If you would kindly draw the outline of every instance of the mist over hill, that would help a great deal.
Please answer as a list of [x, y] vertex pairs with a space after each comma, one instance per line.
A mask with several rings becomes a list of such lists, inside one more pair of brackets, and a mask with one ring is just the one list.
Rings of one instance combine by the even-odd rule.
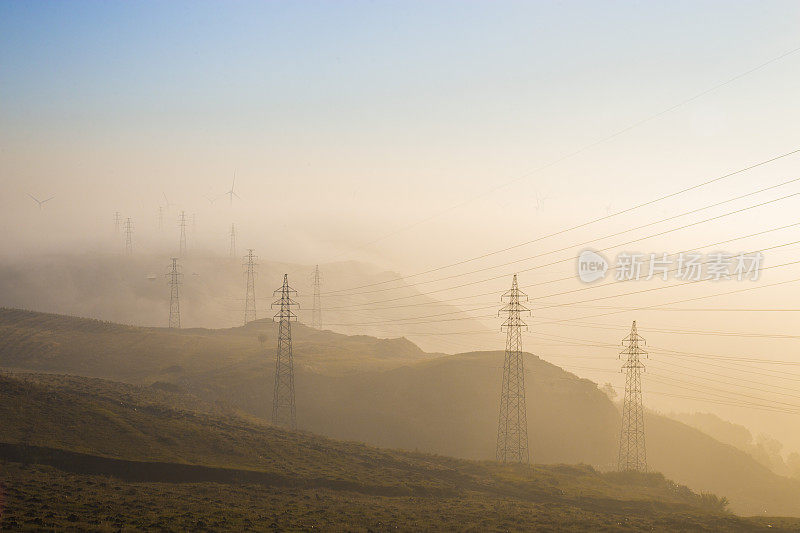
[[696, 413], [672, 413], [670, 417], [696, 428], [720, 441], [731, 445], [751, 455], [760, 463], [779, 475], [800, 479], [800, 454], [791, 451], [785, 459], [783, 453], [783, 446], [781, 442], [767, 435], [761, 434], [755, 436], [744, 426], [727, 421], [711, 413]]
[[[379, 446], [422, 451], [471, 459], [493, 459], [503, 352], [477, 352], [447, 356], [427, 354], [406, 340], [384, 340], [363, 336], [347, 336], [297, 325], [294, 330], [298, 424], [302, 429], [339, 439], [356, 440]], [[158, 387], [194, 397], [203, 405], [214, 405], [228, 412], [268, 420], [272, 398], [276, 324], [263, 320], [241, 327], [220, 330], [143, 328], [8, 309], [0, 311], [0, 365], [5, 367], [86, 375]], [[648, 466], [697, 491], [708, 491], [730, 498], [732, 510], [740, 513], [800, 516], [800, 483], [774, 474], [748, 454], [684, 424], [655, 413], [647, 413]], [[529, 354], [526, 358], [527, 402], [532, 457], [536, 463], [588, 463], [602, 469], [614, 469], [620, 420], [617, 408], [596, 385]]]
[[[170, 261], [168, 255], [137, 253], [129, 256], [88, 252], [80, 254], [54, 254], [0, 259], [0, 306], [94, 318], [125, 324], [147, 326], [167, 326], [169, 313], [169, 291], [166, 274]], [[245, 282], [241, 256], [234, 258], [198, 253], [179, 260], [183, 275], [180, 289], [182, 326], [192, 328], [222, 328], [242, 325], [244, 316]], [[327, 291], [395, 280], [399, 275], [364, 263], [348, 261], [321, 265], [323, 301], [322, 326], [342, 333], [390, 337], [402, 337], [407, 329], [390, 321], [408, 318], [409, 312], [401, 308], [362, 309], [372, 299], [369, 294], [327, 295]], [[273, 291], [280, 287], [284, 273], [288, 273], [290, 284], [298, 293], [300, 321], [311, 323], [314, 265], [299, 265], [276, 262], [262, 256], [257, 265], [256, 290], [257, 318], [273, 317]], [[458, 320], [433, 324], [415, 324], [410, 338], [428, 351], [437, 352], [451, 351], [453, 345], [442, 340], [444, 333], [466, 329], [484, 329], [484, 325], [476, 319], [471, 319], [457, 307], [440, 303], [400, 281], [381, 286], [402, 287], [391, 295], [416, 296], [410, 302], [427, 306]]]

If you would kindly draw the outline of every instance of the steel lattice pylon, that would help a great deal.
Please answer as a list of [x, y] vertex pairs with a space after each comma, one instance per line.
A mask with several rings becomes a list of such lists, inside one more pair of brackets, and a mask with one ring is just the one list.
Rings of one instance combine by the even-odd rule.
[[179, 250], [179, 257], [185, 257], [187, 252], [187, 240], [186, 227], [187, 221], [185, 211], [181, 211], [179, 218], [180, 235]]
[[296, 430], [296, 418], [291, 329], [291, 322], [297, 319], [292, 308], [298, 305], [290, 296], [297, 293], [288, 285], [288, 277], [285, 273], [282, 287], [274, 292], [274, 296], [280, 294], [280, 299], [273, 303], [272, 307], [279, 307], [279, 311], [273, 318], [279, 322], [279, 328], [275, 375], [272, 421], [273, 425], [289, 429]]
[[527, 296], [518, 289], [517, 276], [514, 275], [511, 289], [502, 296], [507, 303], [499, 312], [509, 314], [501, 327], [507, 332], [507, 337], [500, 406], [496, 453], [497, 460], [506, 463], [516, 462], [530, 464], [527, 423], [522, 342], [522, 328], [527, 326], [521, 317], [522, 313], [530, 311], [520, 302], [527, 301]]
[[133, 236], [132, 238], [133, 230], [133, 224], [132, 220], [129, 216], [125, 221], [124, 225], [125, 239], [125, 250], [127, 255], [131, 255], [133, 252]]
[[624, 348], [619, 357], [625, 357], [625, 363], [621, 368], [626, 370], [626, 383], [623, 404], [618, 465], [619, 471], [638, 471], [642, 472], [647, 471], [644, 424], [644, 415], [641, 385], [641, 373], [645, 368], [640, 359], [648, 354], [639, 346], [645, 344], [645, 340], [638, 334], [636, 321], [633, 321], [630, 334], [622, 342]]
[[314, 273], [313, 305], [312, 312], [312, 328], [321, 329], [321, 309], [320, 286], [320, 275], [319, 266], [316, 265]]
[[179, 287], [181, 283], [181, 275], [179, 267], [177, 263], [177, 258], [172, 258], [171, 269], [167, 274], [168, 282], [170, 286], [170, 303], [169, 328], [181, 328], [180, 315], [179, 292]]
[[257, 319], [255, 293], [255, 284], [254, 282], [256, 273], [255, 271], [256, 261], [257, 257], [253, 253], [253, 249], [249, 249], [244, 264], [246, 276], [246, 291], [245, 306], [244, 323], [245, 325]]
[[235, 226], [232, 222], [230, 232], [229, 237], [230, 235], [230, 241], [229, 254], [231, 258], [236, 258], [236, 233]]

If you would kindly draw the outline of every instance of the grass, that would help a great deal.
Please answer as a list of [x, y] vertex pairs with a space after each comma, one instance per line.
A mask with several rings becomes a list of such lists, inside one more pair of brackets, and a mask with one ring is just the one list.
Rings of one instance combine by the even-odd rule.
[[[5, 308], [0, 308], [0, 360], [5, 367], [17, 367], [31, 370], [65, 372], [137, 383], [147, 383], [159, 380], [168, 382], [177, 379], [186, 372], [205, 372], [237, 364], [273, 361], [278, 327], [269, 319], [258, 320], [243, 327], [220, 329], [175, 329], [129, 326], [91, 319]], [[349, 336], [326, 331], [319, 331], [295, 322], [293, 326], [293, 346], [297, 364], [307, 366], [315, 372], [332, 375], [346, 374], [358, 370], [393, 368], [410, 362], [432, 357], [406, 339], [381, 339], [365, 336]]]
[[[645, 507], [634, 509], [597, 508], [553, 501], [540, 502], [469, 491], [454, 497], [379, 496], [326, 489], [287, 489], [244, 484], [190, 483], [128, 483], [109, 477], [68, 474], [49, 467], [3, 462], [0, 478], [4, 487], [5, 505], [0, 527], [4, 530], [27, 529], [59, 529], [81, 531], [142, 530], [179, 531], [226, 530], [245, 531], [306, 530], [387, 531], [674, 531], [779, 531], [780, 527], [767, 528], [767, 523], [757, 523], [722, 514], [667, 510]], [[781, 527], [797, 527], [798, 523], [785, 521]]]
[[[97, 456], [138, 461], [125, 467], [138, 474], [160, 468], [150, 462], [180, 463], [201, 472], [191, 483], [183, 479], [133, 482], [89, 469], [74, 455], [69, 464], [32, 460], [29, 465], [1, 458], [5, 503], [1, 526], [5, 529], [36, 529], [115, 530], [124, 529], [196, 530], [343, 529], [356, 531], [411, 530], [463, 530], [472, 531], [541, 530], [577, 531], [594, 530], [751, 531], [756, 524], [724, 512], [716, 499], [695, 493], [656, 474], [602, 473], [587, 465], [537, 465], [533, 471], [521, 466], [508, 466], [398, 450], [388, 450], [301, 433], [289, 433], [228, 414], [220, 415], [208, 404], [199, 412], [173, 407], [189, 401], [157, 388], [120, 384], [102, 380], [62, 376], [29, 374], [0, 377], [0, 417], [5, 441], [24, 447], [43, 446]], [[221, 482], [203, 466], [271, 474], [256, 482], [245, 476]]]

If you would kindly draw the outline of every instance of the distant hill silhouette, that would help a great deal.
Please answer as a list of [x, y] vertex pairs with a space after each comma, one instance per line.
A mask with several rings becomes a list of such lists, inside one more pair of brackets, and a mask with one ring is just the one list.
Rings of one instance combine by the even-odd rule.
[[[170, 255], [139, 253], [130, 256], [115, 254], [54, 254], [13, 260], [0, 258], [0, 306], [108, 320], [124, 324], [147, 326], [168, 326], [169, 290], [165, 276]], [[244, 317], [245, 283], [241, 258], [222, 257], [198, 252], [178, 261], [183, 274], [181, 289], [181, 318], [183, 327], [223, 328], [242, 325]], [[323, 295], [323, 324], [338, 324], [335, 330], [349, 334], [364, 334], [382, 337], [396, 337], [398, 330], [385, 322], [408, 317], [408, 309], [391, 307], [366, 311], [344, 307], [362, 305], [377, 299], [375, 294], [349, 295]], [[315, 265], [300, 265], [271, 261], [265, 253], [255, 250], [259, 257], [255, 287], [258, 318], [272, 318], [273, 291], [281, 285], [283, 273], [289, 273], [289, 284], [297, 290], [302, 309], [299, 313], [301, 322], [311, 323], [312, 273]], [[435, 305], [437, 310], [459, 321], [415, 325], [414, 332], [424, 334], [416, 338], [430, 351], [448, 351], [450, 344], [440, 340], [443, 332], [485, 328], [478, 320], [470, 319], [456, 307], [441, 303], [400, 281], [378, 287], [397, 287], [386, 296], [414, 296], [413, 303], [421, 305]], [[395, 280], [399, 275], [364, 263], [348, 261], [321, 265], [324, 291]], [[370, 325], [364, 322], [384, 322]]]

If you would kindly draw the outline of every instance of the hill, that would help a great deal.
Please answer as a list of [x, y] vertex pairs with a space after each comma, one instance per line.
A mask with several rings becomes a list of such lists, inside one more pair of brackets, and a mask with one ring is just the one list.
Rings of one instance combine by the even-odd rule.
[[[303, 429], [338, 439], [356, 440], [377, 446], [416, 450], [478, 460], [494, 458], [497, 406], [502, 368], [502, 352], [479, 352], [447, 356], [427, 355], [407, 341], [345, 336], [298, 327], [295, 344], [298, 423]], [[157, 328], [137, 328], [37, 313], [0, 310], [0, 366], [89, 375], [179, 391], [205, 406], [263, 420], [268, 419], [272, 397], [274, 324], [261, 322], [240, 329], [171, 331]], [[732, 510], [739, 513], [800, 516], [800, 483], [772, 473], [745, 453], [684, 424], [650, 412], [646, 419], [649, 467], [698, 491], [712, 492], [730, 498]], [[617, 447], [619, 412], [594, 382], [579, 378], [530, 354], [526, 360], [529, 430], [533, 457], [537, 463], [587, 463], [604, 470], [612, 469]], [[257, 335], [269, 336], [263, 351], [257, 343]]]
[[730, 422], [710, 413], [695, 412], [691, 413], [671, 413], [669, 417], [696, 428], [720, 441], [731, 445], [749, 454], [762, 464], [777, 474], [784, 476], [800, 479], [800, 454], [792, 452], [784, 459], [783, 444], [779, 441], [765, 434], [753, 436], [747, 428], [739, 424]]
[[[133, 255], [88, 253], [84, 254], [56, 254], [19, 258], [0, 258], [0, 306], [108, 320], [119, 323], [155, 327], [167, 325], [169, 313], [169, 290], [165, 276], [170, 255], [138, 252]], [[178, 261], [183, 273], [181, 292], [181, 316], [183, 326], [193, 328], [224, 328], [242, 325], [244, 313], [245, 282], [241, 259], [202, 254], [198, 252]], [[351, 335], [366, 334], [381, 337], [396, 337], [406, 328], [390, 325], [389, 321], [408, 317], [406, 309], [388, 307], [367, 312], [356, 307], [375, 299], [374, 294], [352, 295], [327, 294], [323, 297], [326, 310], [322, 317], [323, 324], [336, 324], [334, 330]], [[300, 320], [310, 324], [313, 265], [299, 265], [272, 261], [262, 253], [257, 269], [255, 289], [258, 318], [272, 318], [273, 291], [281, 285], [283, 274], [288, 272], [290, 285], [298, 291], [297, 299], [301, 305]], [[413, 332], [420, 333], [414, 340], [429, 351], [447, 351], [450, 345], [440, 340], [442, 332], [484, 328], [479, 321], [470, 319], [457, 307], [439, 302], [400, 282], [393, 282], [383, 287], [396, 287], [391, 296], [414, 296], [413, 303], [433, 307], [458, 321], [416, 325]], [[323, 290], [379, 283], [397, 279], [398, 275], [364, 263], [348, 261], [320, 265], [323, 276]]]
[[533, 475], [526, 469], [418, 453], [385, 450], [303, 434], [293, 434], [231, 416], [224, 417], [172, 408], [176, 400], [162, 390], [66, 376], [26, 374], [0, 377], [0, 414], [4, 438], [0, 444], [1, 476], [7, 489], [2, 528], [33, 527], [113, 528], [145, 527], [224, 528], [228, 529], [315, 528], [347, 523], [355, 530], [397, 529], [462, 530], [557, 528], [561, 530], [613, 529], [705, 529], [723, 531], [753, 531], [757, 524], [722, 512], [723, 502], [711, 495], [699, 495], [656, 474], [626, 475], [599, 472], [588, 466], [538, 466]]
[[[277, 326], [270, 320], [261, 320], [242, 327], [218, 330], [194, 329], [142, 328], [89, 319], [0, 308], [0, 352], [3, 366], [45, 371], [66, 372], [93, 377], [102, 377], [139, 383], [162, 379], [178, 379], [186, 372], [194, 373], [220, 369], [245, 362], [272, 361], [274, 347], [277, 342]], [[335, 375], [365, 369], [394, 367], [417, 359], [433, 357], [406, 339], [381, 339], [365, 336], [348, 336], [327, 331], [318, 331], [296, 323], [293, 327], [293, 345], [298, 366], [318, 373]]]

